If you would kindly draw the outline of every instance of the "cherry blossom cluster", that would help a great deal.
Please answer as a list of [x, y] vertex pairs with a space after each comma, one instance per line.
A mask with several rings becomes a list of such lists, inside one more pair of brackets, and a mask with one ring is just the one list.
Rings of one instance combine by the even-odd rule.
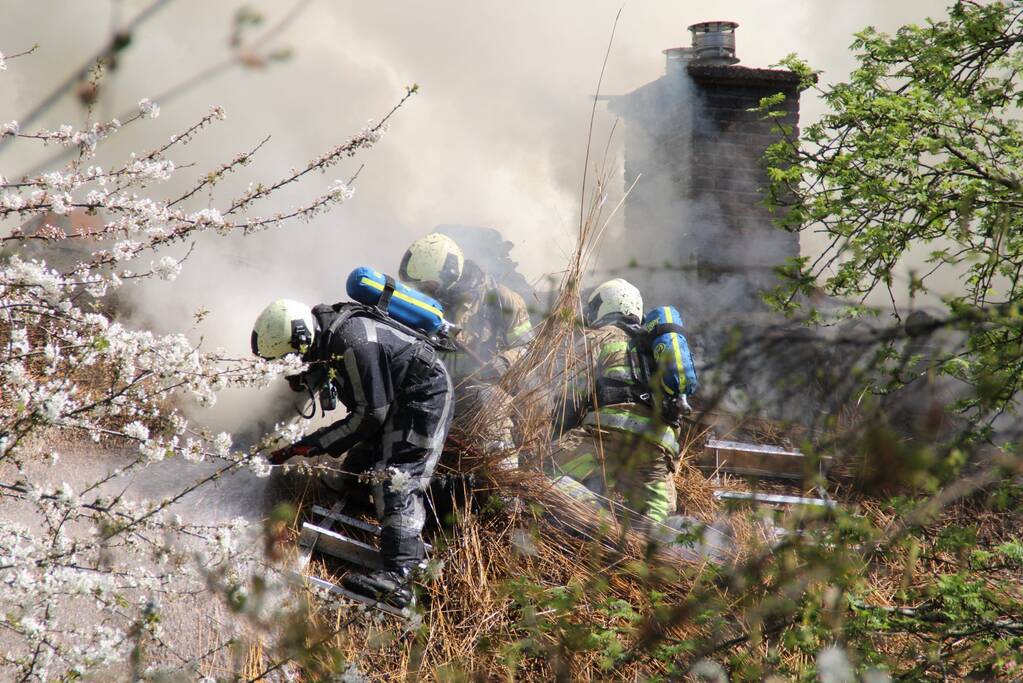
[[[266, 448], [301, 437], [296, 423], [280, 424], [257, 444], [239, 449], [230, 433], [212, 433], [181, 411], [184, 405], [212, 406], [225, 388], [263, 386], [302, 369], [301, 361], [237, 358], [191, 343], [184, 334], [157, 334], [122, 322], [110, 297], [119, 289], [150, 278], [175, 279], [187, 265], [187, 259], [160, 253], [163, 248], [205, 233], [253, 232], [314, 215], [351, 198], [353, 176], [330, 183], [302, 205], [267, 216], [251, 215], [252, 207], [291, 183], [305, 182], [378, 143], [392, 113], [324, 153], [270, 182], [254, 182], [240, 196], [215, 199], [216, 184], [226, 175], [241, 172], [266, 141], [198, 176], [185, 193], [158, 197], [157, 188], [184, 171], [174, 158], [178, 150], [226, 116], [219, 106], [161, 146], [104, 169], [93, 162], [98, 146], [128, 125], [160, 115], [159, 105], [145, 98], [128, 120], [26, 132], [16, 122], [0, 123], [0, 139], [21, 144], [54, 144], [79, 148], [78, 158], [67, 166], [15, 181], [0, 175], [0, 400], [0, 590], [0, 679], [45, 680], [109, 675], [128, 666], [136, 679], [184, 675], [197, 678], [243, 634], [256, 632], [272, 641], [285, 625], [302, 621], [307, 608], [293, 575], [265, 554], [263, 525], [237, 520], [222, 525], [181, 520], [178, 503], [243, 469], [267, 477]], [[168, 605], [208, 604], [220, 597], [215, 640], [204, 654], [185, 655], [171, 642], [162, 619]], [[202, 474], [153, 499], [145, 501], [123, 495], [126, 485], [167, 459], [203, 464]], [[73, 264], [56, 267], [47, 250], [78, 253]], [[101, 467], [79, 469], [90, 448], [105, 454]]]

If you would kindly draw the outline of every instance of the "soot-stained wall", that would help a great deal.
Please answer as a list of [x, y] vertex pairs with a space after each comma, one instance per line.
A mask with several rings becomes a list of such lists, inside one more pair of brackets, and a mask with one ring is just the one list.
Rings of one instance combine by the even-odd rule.
[[676, 303], [695, 320], [725, 323], [764, 310], [758, 292], [775, 285], [774, 267], [799, 254], [798, 236], [774, 228], [761, 191], [768, 177], [760, 159], [768, 146], [780, 139], [776, 124], [751, 111], [762, 98], [782, 91], [786, 96], [781, 123], [797, 126], [799, 103], [798, 77], [790, 71], [670, 61], [664, 77], [611, 101], [611, 111], [625, 119], [625, 186], [629, 187], [639, 178], [625, 204], [625, 229], [616, 246], [623, 265], [642, 266], [633, 276], [651, 302]]

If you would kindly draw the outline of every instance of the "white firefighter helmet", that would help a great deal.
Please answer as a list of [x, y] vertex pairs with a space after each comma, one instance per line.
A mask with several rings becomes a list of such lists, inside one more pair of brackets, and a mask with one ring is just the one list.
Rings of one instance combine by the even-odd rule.
[[460, 279], [463, 270], [464, 258], [462, 250], [451, 238], [439, 233], [431, 233], [412, 243], [402, 258], [399, 270], [400, 279], [415, 287], [427, 283], [433, 284], [438, 290], [448, 289]]
[[613, 314], [619, 314], [626, 317], [634, 317], [637, 323], [641, 321], [643, 316], [643, 304], [641, 292], [634, 285], [623, 279], [617, 278], [605, 282], [597, 286], [589, 296], [583, 311], [584, 321], [587, 325], [593, 325], [607, 316]]
[[266, 359], [275, 359], [291, 353], [304, 352], [312, 344], [315, 331], [315, 321], [310, 307], [300, 302], [288, 299], [278, 299], [265, 308], [254, 323], [251, 339], [251, 346], [254, 354]]

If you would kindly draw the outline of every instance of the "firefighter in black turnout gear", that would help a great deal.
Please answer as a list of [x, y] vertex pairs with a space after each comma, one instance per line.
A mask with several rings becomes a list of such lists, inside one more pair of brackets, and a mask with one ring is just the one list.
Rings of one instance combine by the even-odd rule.
[[384, 569], [367, 575], [348, 573], [344, 582], [348, 589], [404, 608], [411, 600], [410, 573], [425, 557], [422, 532], [426, 519], [424, 496], [442, 451], [453, 413], [453, 392], [449, 375], [431, 344], [372, 308], [350, 303], [309, 307], [295, 301], [279, 300], [267, 307], [256, 321], [252, 336], [252, 351], [263, 358], [278, 358], [298, 351], [314, 372], [325, 371], [329, 387], [349, 412], [345, 417], [270, 455], [271, 464], [279, 464], [293, 456], [341, 455], [355, 446], [373, 456], [374, 499], [382, 527], [381, 552]]

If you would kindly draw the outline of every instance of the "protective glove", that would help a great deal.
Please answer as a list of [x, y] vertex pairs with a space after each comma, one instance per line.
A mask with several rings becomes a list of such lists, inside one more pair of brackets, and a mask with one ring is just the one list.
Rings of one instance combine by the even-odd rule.
[[274, 465], [278, 465], [282, 464], [293, 456], [308, 457], [316, 454], [314, 446], [306, 445], [293, 444], [288, 446], [274, 451], [270, 453], [267, 459], [270, 464]]

